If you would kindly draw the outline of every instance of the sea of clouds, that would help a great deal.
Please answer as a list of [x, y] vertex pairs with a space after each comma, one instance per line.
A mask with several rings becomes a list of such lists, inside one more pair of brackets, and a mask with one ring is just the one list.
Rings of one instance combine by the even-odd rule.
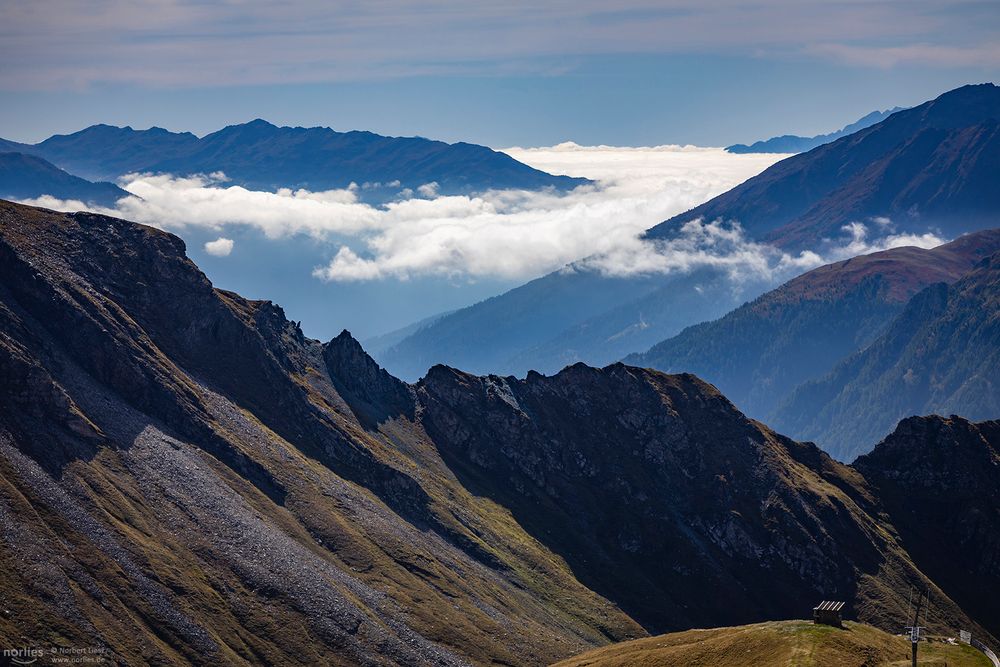
[[205, 252], [222, 258], [236, 250], [224, 230], [237, 226], [250, 227], [275, 241], [298, 233], [331, 242], [329, 262], [308, 269], [314, 277], [326, 281], [358, 281], [438, 275], [472, 279], [483, 277], [530, 279], [573, 263], [614, 275], [684, 271], [703, 266], [721, 267], [734, 277], [790, 275], [833, 260], [899, 245], [937, 246], [944, 241], [933, 235], [894, 235], [888, 220], [855, 222], [819, 251], [792, 256], [746, 238], [737, 221], [695, 221], [685, 225], [675, 239], [654, 242], [640, 238], [644, 230], [727, 190], [787, 156], [774, 154], [733, 155], [721, 149], [686, 146], [629, 147], [587, 146], [565, 143], [550, 147], [504, 149], [512, 157], [549, 173], [586, 177], [596, 182], [565, 193], [550, 191], [496, 190], [473, 196], [439, 196], [433, 183], [376, 207], [359, 200], [359, 187], [321, 192], [282, 189], [276, 192], [252, 191], [228, 182], [223, 173], [181, 178], [167, 174], [131, 174], [119, 183], [132, 195], [118, 201], [114, 209], [88, 207], [81, 202], [42, 197], [27, 203], [63, 210], [95, 210], [180, 233], [194, 227], [217, 231], [220, 238], [205, 244]]

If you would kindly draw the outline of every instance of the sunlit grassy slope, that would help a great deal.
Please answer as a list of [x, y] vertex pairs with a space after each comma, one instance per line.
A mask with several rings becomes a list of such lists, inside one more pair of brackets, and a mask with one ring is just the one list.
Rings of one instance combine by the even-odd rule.
[[[743, 626], [679, 632], [614, 645], [591, 651], [559, 663], [557, 667], [671, 667], [675, 666], [694, 667], [853, 667], [902, 666], [910, 664], [910, 645], [905, 638], [892, 635], [865, 624], [847, 623], [845, 629], [814, 625], [806, 621], [782, 621]], [[983, 655], [971, 647], [932, 641], [920, 644], [919, 665], [930, 667], [989, 667], [990, 663]]]

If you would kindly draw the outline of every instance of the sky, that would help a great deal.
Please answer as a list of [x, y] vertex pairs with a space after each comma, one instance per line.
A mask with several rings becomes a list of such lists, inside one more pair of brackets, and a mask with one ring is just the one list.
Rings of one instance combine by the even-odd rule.
[[666, 144], [728, 145], [790, 132], [809, 135], [834, 130], [873, 110], [917, 104], [960, 84], [996, 80], [1000, 67], [1000, 10], [995, 2], [925, 1], [694, 0], [598, 2], [594, 0], [488, 3], [444, 1], [296, 2], [169, 0], [122, 2], [115, 0], [5, 0], [0, 6], [0, 137], [30, 142], [100, 122], [144, 128], [154, 125], [202, 134], [259, 116], [279, 124], [370, 130], [387, 134], [471, 141], [492, 146], [547, 146], [570, 140], [585, 145], [651, 146]]
[[[425, 191], [378, 209], [359, 202], [352, 191], [253, 192], [232, 186], [221, 176], [126, 175], [120, 184], [134, 194], [106, 212], [171, 230], [186, 240], [189, 254], [218, 286], [277, 302], [314, 337], [327, 339], [346, 327], [363, 339], [481, 300], [573, 262], [586, 261], [607, 274], [681, 270], [708, 263], [726, 267], [736, 279], [745, 271], [777, 277], [858, 252], [905, 243], [935, 245], [939, 237], [901, 238], [888, 226], [851, 226], [821, 251], [790, 257], [746, 240], [739, 228], [706, 220], [690, 226], [672, 245], [655, 247], [640, 240], [640, 232], [751, 177], [783, 156], [732, 156], [717, 147], [789, 133], [812, 135], [836, 130], [873, 110], [915, 105], [960, 85], [1000, 79], [1000, 11], [995, 1], [728, 0], [483, 2], [374, 0], [358, 2], [231, 0], [0, 0], [0, 138], [31, 142], [99, 123], [205, 133], [259, 117], [281, 125], [321, 126], [485, 144], [545, 171], [589, 177], [597, 182], [564, 195], [504, 190], [471, 197], [440, 197], [429, 183]], [[84, 205], [41, 198], [36, 204], [73, 211]]]

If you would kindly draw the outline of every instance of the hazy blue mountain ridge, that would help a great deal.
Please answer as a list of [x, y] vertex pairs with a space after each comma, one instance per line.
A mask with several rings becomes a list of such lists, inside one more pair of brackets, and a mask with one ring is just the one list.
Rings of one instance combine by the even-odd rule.
[[129, 196], [128, 192], [109, 182], [92, 182], [72, 175], [39, 157], [18, 152], [0, 153], [0, 198], [13, 199], [33, 199], [47, 194], [62, 199], [78, 200], [88, 204], [94, 204], [104, 206], [113, 206], [118, 199]]
[[796, 153], [805, 152], [824, 144], [866, 128], [884, 120], [891, 114], [904, 109], [900, 107], [895, 107], [884, 111], [874, 111], [839, 130], [830, 133], [808, 137], [793, 135], [783, 135], [755, 142], [749, 145], [743, 144], [730, 145], [725, 149], [729, 152], [738, 154], [751, 153]]
[[849, 460], [866, 451], [858, 438], [870, 440], [885, 436], [899, 419], [916, 414], [958, 414], [973, 420], [1000, 418], [1000, 264], [1000, 252], [981, 262], [976, 268], [954, 284], [935, 283], [914, 296], [884, 334], [865, 349], [840, 362], [827, 376], [800, 386], [771, 416], [775, 427], [803, 439], [813, 439], [839, 460]]
[[[627, 356], [624, 362], [670, 372], [692, 372], [714, 384], [748, 414], [765, 422], [800, 384], [823, 377], [845, 358], [867, 347], [890, 326], [915, 294], [935, 283], [952, 283], [966, 275], [981, 260], [1000, 250], [1000, 229], [972, 233], [934, 249], [903, 247], [865, 255], [820, 267], [802, 275], [715, 320], [689, 327], [678, 335], [653, 346], [648, 352]], [[788, 427], [793, 436], [811, 437], [815, 434], [801, 434]]]
[[550, 187], [563, 190], [587, 183], [587, 179], [550, 175], [519, 162], [509, 156], [486, 147], [461, 142], [453, 144], [416, 137], [387, 137], [364, 131], [337, 132], [329, 128], [280, 127], [259, 119], [247, 123], [232, 125], [200, 138], [188, 132], [177, 133], [156, 127], [143, 130], [99, 124], [69, 135], [56, 135], [34, 145], [18, 144], [19, 151], [38, 155], [71, 172], [89, 179], [112, 180], [132, 172], [170, 173], [177, 175], [224, 173], [231, 183], [254, 189], [303, 188], [316, 191], [345, 188], [352, 184], [370, 186], [358, 192], [363, 200], [378, 201], [397, 196], [401, 190], [437, 182], [439, 192], [455, 194], [506, 188], [542, 189]]

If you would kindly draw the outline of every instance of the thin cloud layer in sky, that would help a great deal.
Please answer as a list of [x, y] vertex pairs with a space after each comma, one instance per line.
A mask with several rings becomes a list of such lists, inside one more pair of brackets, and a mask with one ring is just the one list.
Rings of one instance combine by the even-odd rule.
[[594, 0], [556, 0], [508, 3], [388, 0], [359, 3], [332, 3], [308, 0], [286, 3], [251, 0], [238, 2], [154, 1], [123, 3], [112, 0], [54, 0], [47, 2], [7, 2], [0, 5], [0, 87], [10, 89], [78, 87], [111, 83], [169, 87], [318, 82], [416, 76], [488, 74], [503, 76], [526, 70], [558, 75], [572, 68], [572, 62], [554, 63], [550, 58], [623, 53], [737, 54], [752, 57], [814, 57], [882, 67], [903, 62], [955, 65], [1000, 64], [997, 13], [993, 4], [934, 0], [892, 0], [829, 2], [810, 0], [763, 0], [754, 4], [730, 0], [624, 0], [611, 4]]
[[[255, 191], [227, 184], [223, 175], [179, 178], [168, 175], [131, 175], [121, 184], [136, 196], [121, 199], [111, 214], [181, 233], [196, 228], [220, 233], [219, 239], [205, 244], [206, 253], [225, 258], [233, 249], [233, 242], [221, 232], [235, 226], [249, 227], [276, 241], [294, 235], [302, 234], [333, 243], [330, 261], [320, 266], [302, 266], [303, 280], [349, 282], [442, 276], [458, 280], [499, 279], [527, 280], [571, 264], [613, 275], [686, 271], [702, 266], [723, 267], [735, 280], [789, 275], [832, 260], [893, 245], [912, 244], [934, 246], [942, 241], [935, 237], [901, 237], [892, 235], [891, 222], [854, 225], [819, 253], [809, 252], [793, 257], [746, 238], [736, 221], [699, 221], [687, 225], [675, 240], [653, 242], [640, 239], [641, 233], [657, 223], [698, 204], [756, 174], [785, 156], [772, 154], [733, 155], [720, 149], [679, 146], [632, 148], [562, 144], [549, 148], [506, 149], [513, 157], [548, 172], [593, 178], [597, 186], [583, 186], [567, 194], [513, 190], [492, 191], [476, 196], [438, 196], [433, 183], [419, 189], [421, 194], [376, 208], [357, 200], [356, 188], [323, 192], [280, 190], [275, 193]], [[69, 211], [84, 207], [81, 202], [61, 202], [48, 197], [28, 202]]]

